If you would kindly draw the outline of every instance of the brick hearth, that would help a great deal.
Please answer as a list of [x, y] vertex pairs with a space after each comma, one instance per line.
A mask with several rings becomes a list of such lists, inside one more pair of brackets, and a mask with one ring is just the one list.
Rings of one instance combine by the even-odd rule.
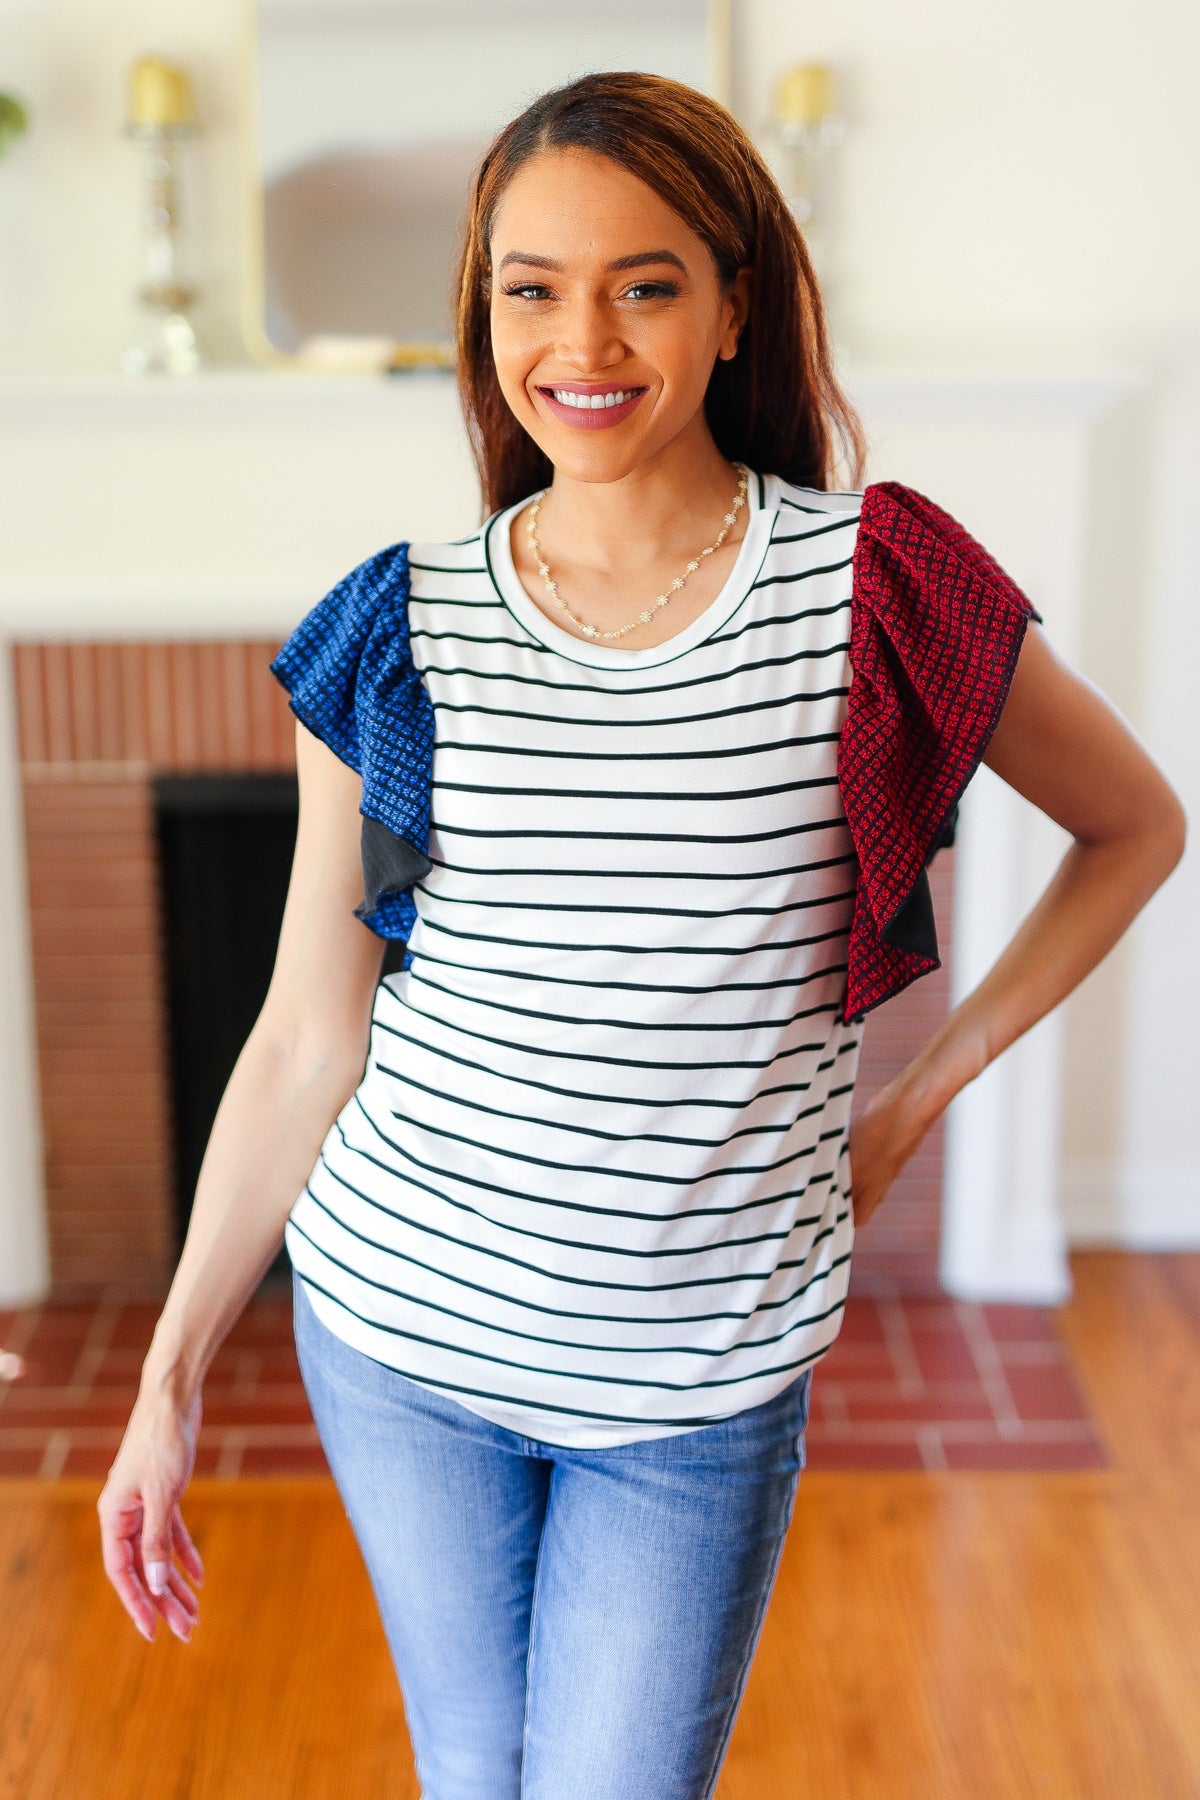
[[[816, 1371], [807, 1443], [810, 1469], [1009, 1470], [1096, 1469], [1108, 1466], [1107, 1450], [1091, 1419], [1052, 1308], [971, 1304], [957, 1299], [884, 1295], [850, 1297], [839, 1337]], [[121, 1441], [157, 1310], [153, 1305], [98, 1302], [94, 1305], [48, 1306], [0, 1315], [0, 1476], [103, 1477]], [[326, 1467], [308, 1407], [292, 1344], [290, 1296], [264, 1293], [251, 1303], [217, 1354], [206, 1382], [196, 1473], [221, 1477], [320, 1474]]]

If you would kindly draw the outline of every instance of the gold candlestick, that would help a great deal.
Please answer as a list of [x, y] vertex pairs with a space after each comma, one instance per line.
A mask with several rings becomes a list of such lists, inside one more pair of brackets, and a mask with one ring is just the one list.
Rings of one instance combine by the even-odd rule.
[[814, 221], [829, 153], [843, 140], [844, 126], [836, 111], [835, 72], [825, 64], [801, 64], [790, 69], [782, 76], [777, 89], [774, 115], [768, 127], [776, 173], [800, 225], [809, 228]]
[[152, 55], [139, 59], [130, 70], [127, 134], [142, 147], [144, 192], [142, 227], [145, 280], [136, 294], [142, 308], [137, 337], [122, 353], [121, 366], [128, 373], [194, 374], [203, 360], [188, 313], [198, 293], [180, 275], [180, 154], [183, 141], [197, 134], [189, 80], [183, 69]]

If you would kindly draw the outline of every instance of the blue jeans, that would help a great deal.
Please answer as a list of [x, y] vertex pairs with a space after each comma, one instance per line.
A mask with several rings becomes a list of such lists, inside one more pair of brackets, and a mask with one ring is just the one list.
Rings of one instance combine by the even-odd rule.
[[812, 1366], [773, 1400], [708, 1427], [610, 1448], [581, 1450], [525, 1439], [345, 1345], [319, 1320], [297, 1278], [294, 1324], [300, 1364], [318, 1431], [370, 1576], [398, 1674], [423, 1800], [709, 1800], [715, 1787], [771, 1594], [805, 1456]]

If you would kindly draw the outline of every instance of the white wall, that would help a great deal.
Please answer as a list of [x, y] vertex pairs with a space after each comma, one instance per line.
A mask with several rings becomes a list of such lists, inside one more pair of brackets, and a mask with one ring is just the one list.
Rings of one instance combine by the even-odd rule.
[[747, 0], [738, 10], [736, 82], [741, 114], [751, 122], [767, 113], [774, 71], [792, 59], [832, 61], [841, 73], [848, 130], [835, 195], [841, 242], [837, 271], [845, 337], [862, 358], [1028, 353], [1099, 356], [1163, 353], [1200, 321], [1200, 236], [1189, 224], [1200, 154], [1200, 111], [1194, 99], [1200, 57], [1200, 12], [1175, 0], [1091, 0], [1006, 0], [1003, 5], [962, 4], [960, 0], [840, 0]]
[[[843, 364], [1137, 362], [1149, 372], [1151, 402], [1097, 450], [1090, 593], [1078, 664], [1122, 706], [1200, 821], [1200, 745], [1186, 683], [1197, 659], [1197, 482], [1200, 478], [1200, 234], [1192, 229], [1200, 120], [1192, 89], [1200, 57], [1200, 13], [1173, 0], [1097, 0], [1082, 13], [1074, 0], [1011, 0], [1002, 8], [945, 1], [736, 0], [735, 102], [752, 130], [766, 117], [776, 76], [794, 60], [829, 59], [840, 69], [849, 132], [830, 194], [837, 245], [826, 279]], [[20, 92], [33, 109], [33, 133], [0, 167], [0, 373], [113, 371], [130, 320], [129, 295], [136, 280], [136, 156], [121, 132], [126, 68], [136, 55], [157, 51], [189, 66], [206, 131], [195, 147], [190, 227], [203, 298], [196, 321], [214, 362], [244, 363], [238, 328], [240, 225], [238, 55], [242, 0], [106, 0], [0, 0], [1, 85]], [[1189, 1083], [1196, 1062], [1191, 1022], [1200, 1004], [1200, 955], [1187, 926], [1200, 912], [1200, 860], [1193, 851], [1123, 942], [1067, 1004], [1070, 1074], [1064, 1141], [1067, 1204], [1077, 1236], [1111, 1232], [1144, 1242], [1200, 1241], [1200, 1144]], [[878, 443], [870, 475], [906, 473]]]

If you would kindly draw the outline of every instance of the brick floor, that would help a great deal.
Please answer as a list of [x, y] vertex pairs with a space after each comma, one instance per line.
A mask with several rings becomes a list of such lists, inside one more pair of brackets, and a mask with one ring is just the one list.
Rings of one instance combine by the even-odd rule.
[[[1055, 1310], [1028, 1306], [976, 1305], [938, 1294], [889, 1292], [885, 1281], [872, 1292], [850, 1294], [839, 1337], [816, 1371], [806, 1443], [808, 1469], [1025, 1470], [1104, 1468], [1108, 1461], [1055, 1328]], [[0, 1311], [0, 1476], [103, 1477], [116, 1453], [158, 1310], [156, 1303], [111, 1301]], [[213, 1361], [205, 1389], [205, 1412], [195, 1472], [220, 1478], [320, 1474], [326, 1467], [304, 1394], [291, 1337], [290, 1296], [262, 1293], [252, 1302]]]

